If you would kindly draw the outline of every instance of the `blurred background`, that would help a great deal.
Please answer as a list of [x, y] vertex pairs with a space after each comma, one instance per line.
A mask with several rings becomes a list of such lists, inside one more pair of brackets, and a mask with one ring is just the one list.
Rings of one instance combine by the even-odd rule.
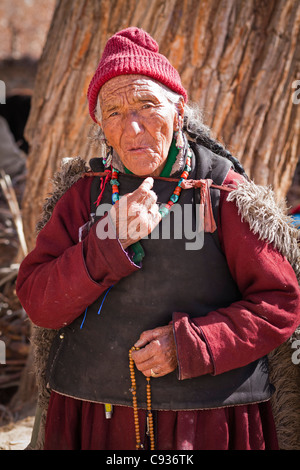
[[249, 175], [258, 183], [272, 185], [281, 199], [286, 199], [288, 210], [297, 222], [300, 211], [300, 172], [299, 105], [292, 103], [292, 83], [300, 77], [300, 5], [298, 0], [196, 0], [73, 0], [0, 0], [0, 79], [6, 86], [6, 100], [0, 106], [0, 340], [4, 341], [6, 349], [5, 364], [0, 364], [0, 427], [0, 449], [24, 448], [33, 424], [36, 393], [30, 348], [30, 324], [15, 294], [15, 284], [19, 263], [34, 244], [36, 223], [45, 197], [50, 189], [50, 180], [63, 157], [80, 155], [87, 159], [94, 153], [85, 143], [90, 127], [85, 97], [87, 86], [108, 37], [116, 31], [132, 25], [145, 28], [159, 43], [161, 50], [179, 71], [192, 100], [199, 101], [209, 125], [215, 133], [243, 163]]
[[[0, 0], [0, 78], [6, 85], [6, 104], [0, 104], [0, 169], [8, 175], [17, 200], [13, 208], [8, 202], [4, 188], [0, 189], [0, 339], [5, 342], [6, 364], [0, 364], [0, 426], [4, 426], [0, 432], [0, 449], [15, 449], [24, 448], [29, 442], [33, 419], [35, 400], [35, 389], [32, 390], [32, 399], [23, 409], [23, 404], [18, 401], [13, 403], [12, 400], [19, 388], [21, 379], [30, 350], [30, 325], [15, 293], [15, 281], [18, 267], [20, 242], [16, 226], [18, 214], [18, 206], [21, 207], [26, 180], [26, 163], [29, 147], [24, 135], [25, 126], [29, 115], [38, 64], [46, 39], [55, 6], [55, 0], [44, 1], [24, 0]], [[21, 423], [16, 433], [13, 423], [28, 415], [28, 419]], [[5, 190], [10, 194], [8, 182]]]

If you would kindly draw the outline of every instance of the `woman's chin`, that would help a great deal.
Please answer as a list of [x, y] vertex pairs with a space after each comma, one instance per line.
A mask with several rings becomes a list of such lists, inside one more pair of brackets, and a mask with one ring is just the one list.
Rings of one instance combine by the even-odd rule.
[[153, 165], [137, 165], [139, 164], [133, 165], [128, 165], [128, 167], [125, 163], [125, 167], [130, 171], [136, 175], [141, 177], [152, 176], [159, 176], [159, 175], [161, 171], [161, 166]]
[[130, 155], [125, 157], [126, 156], [120, 158], [126, 168], [130, 171], [136, 175], [141, 177], [152, 176], [159, 176], [165, 164], [166, 158], [162, 158], [161, 156], [156, 154], [152, 152], [150, 153], [141, 152], [137, 151], [132, 151]]
[[141, 177], [158, 176], [159, 176], [160, 172], [161, 171], [156, 168], [146, 168], [140, 169], [134, 168], [133, 170], [129, 170], [137, 176]]

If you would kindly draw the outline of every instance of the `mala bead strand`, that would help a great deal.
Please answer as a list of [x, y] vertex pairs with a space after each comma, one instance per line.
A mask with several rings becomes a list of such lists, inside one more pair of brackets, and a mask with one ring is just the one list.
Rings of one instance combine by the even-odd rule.
[[151, 399], [151, 390], [150, 377], [145, 378], [147, 382], [146, 386], [147, 402], [147, 432], [149, 436], [150, 442], [150, 450], [154, 450], [155, 449], [154, 428]]
[[[136, 380], [135, 375], [134, 362], [132, 358], [132, 351], [136, 351], [140, 348], [132, 347], [129, 352], [129, 364], [131, 383], [131, 391], [133, 398], [133, 406], [134, 420], [136, 440], [136, 450], [140, 450], [144, 448], [144, 447], [141, 441], [140, 432], [140, 427], [139, 422], [137, 401]], [[154, 450], [155, 448], [154, 428], [153, 419], [151, 399], [151, 388], [150, 379], [148, 376], [146, 379], [146, 386], [147, 408], [147, 434], [149, 435], [150, 443], [150, 450]]]
[[132, 394], [133, 404], [134, 423], [135, 427], [136, 443], [136, 450], [144, 449], [143, 448], [143, 446], [141, 442], [140, 431], [139, 423], [138, 410], [137, 404], [136, 387], [136, 383], [134, 367], [134, 362], [131, 355], [133, 350], [134, 351], [140, 349], [138, 348], [132, 347], [129, 352], [129, 364], [131, 383], [131, 388], [130, 390]]

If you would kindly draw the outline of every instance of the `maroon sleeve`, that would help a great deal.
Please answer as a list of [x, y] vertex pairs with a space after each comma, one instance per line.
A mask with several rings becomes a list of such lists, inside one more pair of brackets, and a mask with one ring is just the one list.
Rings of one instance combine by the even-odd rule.
[[57, 329], [70, 323], [76, 318], [109, 287], [124, 277], [139, 269], [130, 259], [115, 236], [106, 215], [107, 229], [111, 236], [101, 240], [97, 236], [95, 224], [83, 241], [79, 242], [79, 228], [89, 220], [90, 214], [90, 194], [91, 178], [82, 178], [69, 189], [61, 198], [56, 205], [50, 219], [38, 235], [35, 248], [24, 260], [21, 264], [17, 280], [17, 294], [27, 314], [36, 325], [47, 328]]
[[[250, 231], [249, 224], [242, 222], [235, 203], [226, 201], [227, 194], [224, 190], [221, 195], [218, 230], [222, 248], [226, 257], [230, 271], [242, 295], [242, 299], [225, 308], [210, 312], [206, 317], [189, 318], [188, 313], [174, 313], [173, 319], [179, 366], [179, 377], [183, 379], [207, 373], [218, 374], [247, 364], [267, 354], [288, 339], [300, 322], [300, 306], [299, 287], [294, 271], [289, 263], [272, 245], [260, 240]], [[238, 176], [231, 171], [228, 175], [225, 184], [234, 183]]]

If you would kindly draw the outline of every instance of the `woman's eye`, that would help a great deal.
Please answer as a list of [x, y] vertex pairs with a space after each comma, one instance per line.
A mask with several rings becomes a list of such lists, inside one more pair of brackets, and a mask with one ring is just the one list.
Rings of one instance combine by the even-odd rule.
[[119, 114], [117, 113], [119, 112], [114, 112], [110, 114], [109, 117], [113, 117]]
[[152, 104], [148, 103], [147, 103], [143, 105], [142, 108], [143, 109], [147, 109], [152, 108]]

